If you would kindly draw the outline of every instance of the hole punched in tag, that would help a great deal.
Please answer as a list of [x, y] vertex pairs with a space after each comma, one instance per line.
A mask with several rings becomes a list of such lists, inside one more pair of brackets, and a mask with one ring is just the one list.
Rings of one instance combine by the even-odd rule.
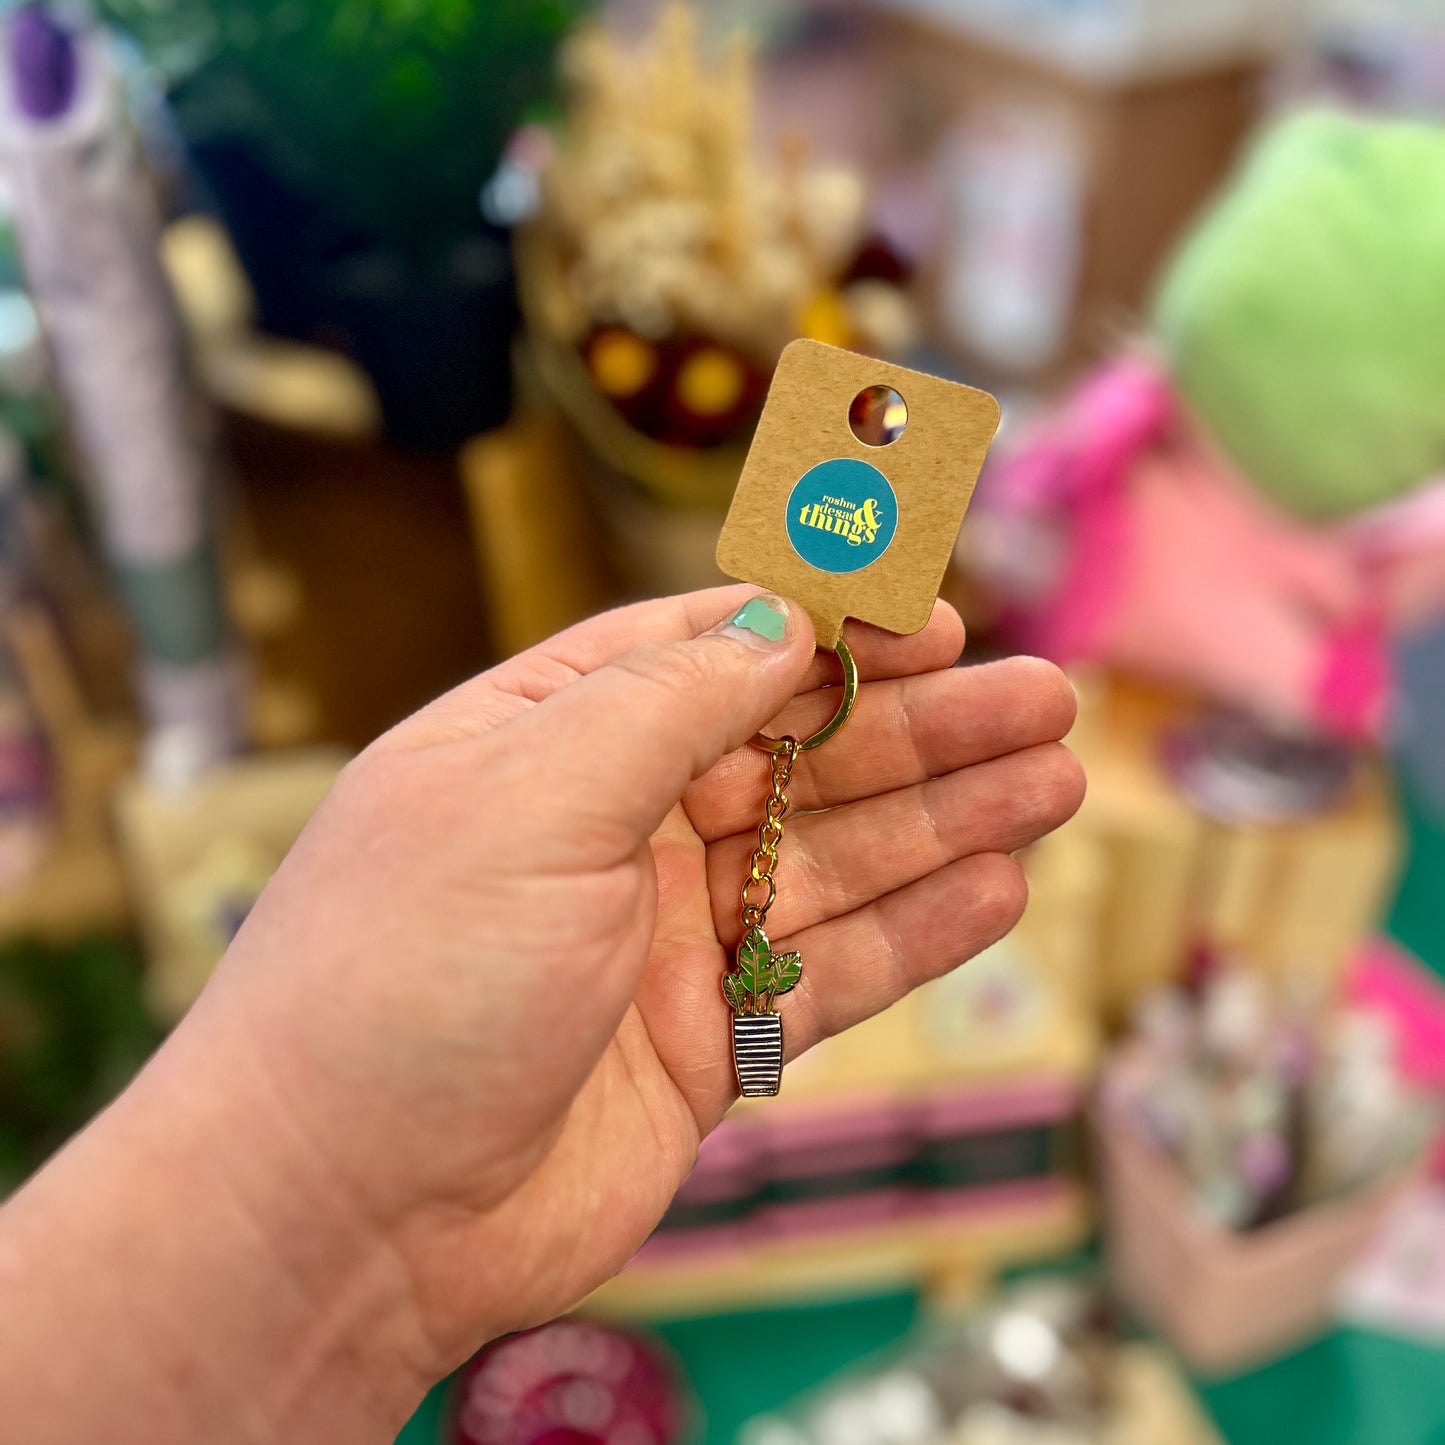
[[889, 446], [902, 435], [908, 423], [908, 409], [904, 398], [892, 387], [875, 383], [859, 391], [850, 405], [848, 416], [849, 427], [857, 440], [869, 447], [878, 448]]

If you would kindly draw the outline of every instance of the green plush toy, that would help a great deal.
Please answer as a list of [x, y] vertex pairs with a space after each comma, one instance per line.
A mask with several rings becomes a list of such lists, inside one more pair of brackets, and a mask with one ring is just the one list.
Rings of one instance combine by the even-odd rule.
[[1335, 519], [1399, 496], [1433, 475], [1445, 474], [1445, 127], [1316, 111], [1296, 114], [1264, 135], [1233, 184], [1194, 231], [1164, 278], [1153, 320], [1176, 387], [1247, 479], [1272, 500], [1299, 516], [1317, 520]]

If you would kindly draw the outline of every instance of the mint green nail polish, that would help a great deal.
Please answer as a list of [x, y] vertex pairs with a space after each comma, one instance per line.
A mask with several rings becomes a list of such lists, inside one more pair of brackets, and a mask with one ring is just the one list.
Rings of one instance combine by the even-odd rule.
[[776, 599], [760, 596], [749, 600], [729, 619], [728, 626], [749, 632], [770, 642], [780, 642], [784, 639], [787, 619], [783, 604]]

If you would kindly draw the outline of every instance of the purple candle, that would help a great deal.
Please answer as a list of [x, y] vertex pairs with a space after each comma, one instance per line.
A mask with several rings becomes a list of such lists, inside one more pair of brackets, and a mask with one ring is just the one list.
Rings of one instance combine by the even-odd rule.
[[18, 109], [30, 119], [38, 121], [56, 120], [67, 112], [75, 96], [77, 81], [77, 70], [74, 38], [42, 4], [27, 4], [18, 9], [10, 19], [10, 51], [13, 70], [14, 96]]

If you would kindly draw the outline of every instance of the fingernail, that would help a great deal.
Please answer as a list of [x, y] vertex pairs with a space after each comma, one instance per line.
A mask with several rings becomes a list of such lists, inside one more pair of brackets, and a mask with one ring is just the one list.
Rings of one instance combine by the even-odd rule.
[[748, 600], [728, 619], [717, 628], [719, 632], [732, 634], [753, 646], [770, 648], [784, 641], [787, 630], [788, 608], [783, 599], [772, 595], [759, 595]]

